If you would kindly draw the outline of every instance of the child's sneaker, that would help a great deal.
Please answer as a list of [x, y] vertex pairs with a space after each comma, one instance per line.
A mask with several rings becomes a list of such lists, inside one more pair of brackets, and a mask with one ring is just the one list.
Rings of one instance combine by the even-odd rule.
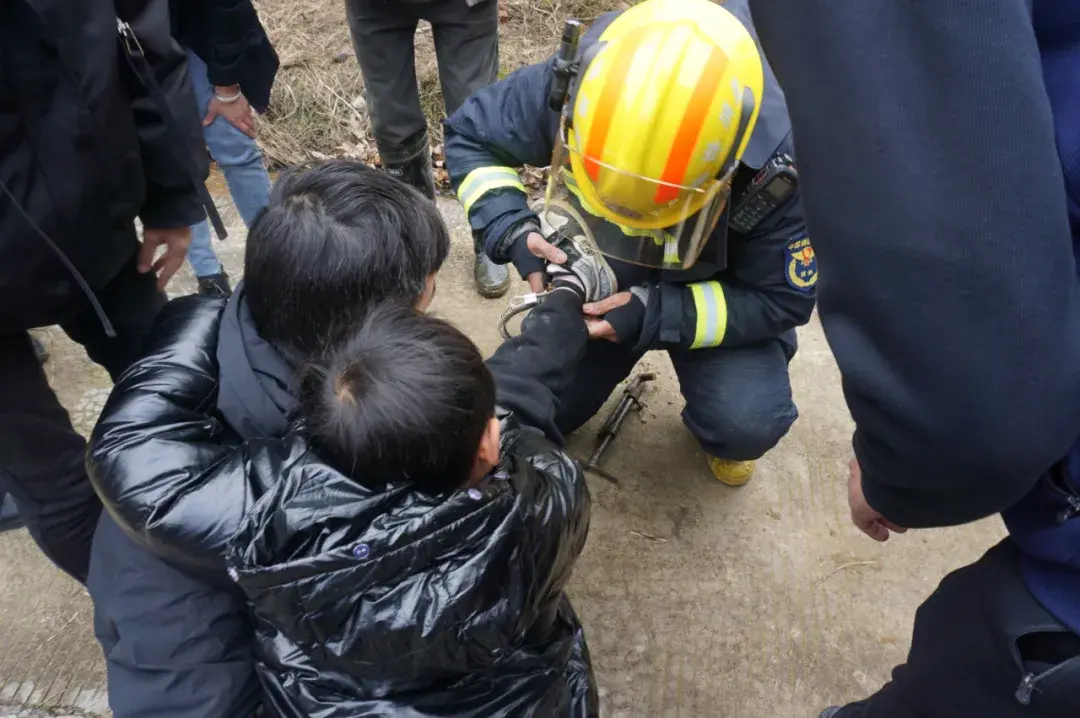
[[[556, 210], [563, 209], [563, 204], [554, 202], [541, 214], [542, 229], [547, 240], [567, 255], [567, 261], [562, 264], [548, 264], [547, 273], [553, 284], [558, 284], [560, 279], [569, 280], [571, 274], [576, 281], [567, 282], [582, 291], [584, 303], [598, 302], [618, 292], [616, 275], [593, 241], [568, 217]], [[567, 205], [565, 211], [574, 212]]]

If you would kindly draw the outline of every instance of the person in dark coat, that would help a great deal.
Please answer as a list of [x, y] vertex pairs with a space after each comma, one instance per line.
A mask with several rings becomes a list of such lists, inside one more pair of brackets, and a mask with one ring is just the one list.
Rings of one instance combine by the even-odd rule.
[[[271, 183], [256, 138], [255, 112], [266, 113], [279, 62], [251, 0], [170, 0], [173, 34], [187, 52], [190, 72], [201, 114], [204, 118], [204, 134], [206, 146], [222, 171], [241, 219], [249, 229], [258, 212], [269, 200]], [[204, 221], [193, 226], [188, 260], [197, 278], [200, 294], [212, 297], [227, 297], [231, 292], [229, 279], [213, 248], [209, 224]]]
[[[817, 270], [794, 175], [793, 150], [784, 95], [760, 53], [745, 0], [730, 0], [720, 5], [703, 0], [648, 0], [626, 11], [601, 14], [579, 41], [574, 72], [561, 110], [549, 107], [557, 75], [556, 57], [524, 68], [475, 94], [445, 122], [446, 169], [473, 229], [494, 261], [512, 263], [537, 293], [544, 263], [557, 257], [545, 239], [544, 216], [559, 212], [550, 201], [540, 213], [531, 205], [516, 168], [552, 165], [547, 198], [562, 197], [588, 223], [602, 251], [608, 254], [623, 291], [605, 302], [587, 305], [594, 340], [559, 408], [559, 427], [569, 433], [589, 420], [648, 350], [665, 350], [671, 358], [686, 402], [683, 419], [706, 453], [712, 475], [733, 487], [749, 481], [756, 461], [780, 441], [799, 415], [791, 394], [788, 363], [796, 351], [796, 327], [808, 322], [814, 307]], [[627, 76], [630, 67], [652, 68], [647, 77]], [[668, 48], [688, 42], [693, 51], [674, 55]], [[769, 175], [775, 167], [784, 167], [784, 178]]]
[[[93, 535], [101, 506], [85, 476], [85, 445], [49, 385], [26, 330], [57, 324], [115, 379], [140, 355], [143, 337], [165, 300], [161, 290], [184, 260], [192, 225], [205, 216], [195, 185], [206, 180], [208, 165], [196, 149], [201, 146], [201, 129], [183, 52], [170, 35], [166, 0], [13, 0], [0, 4], [0, 378], [0, 493], [9, 493], [36, 542], [53, 562], [78, 581], [86, 581]], [[118, 19], [131, 33], [143, 56], [133, 70], [118, 33]], [[141, 249], [134, 222], [138, 216], [144, 227]]]
[[[450, 241], [436, 209], [411, 189], [358, 163], [338, 161], [282, 178], [249, 237], [244, 281], [227, 304], [194, 297], [176, 301], [164, 312], [149, 354], [113, 394], [95, 430], [88, 462], [95, 486], [106, 503], [90, 583], [97, 632], [110, 658], [110, 701], [117, 717], [156, 714], [212, 718], [250, 715], [263, 699], [271, 715], [357, 715], [361, 705], [390, 714], [395, 705], [466, 710], [464, 702], [445, 704], [440, 696], [449, 672], [467, 673], [484, 659], [500, 694], [545, 706], [586, 706], [575, 715], [592, 715], [596, 699], [580, 627], [560, 592], [587, 529], [588, 493], [575, 465], [539, 433], [513, 428], [519, 420], [505, 414], [501, 445], [527, 447], [531, 463], [520, 461], [477, 500], [468, 491], [434, 498], [403, 485], [367, 486], [334, 471], [316, 456], [302, 428], [297, 370], [347, 338], [371, 308], [390, 301], [426, 308]], [[315, 553], [291, 565], [317, 568], [342, 552], [363, 565], [352, 541], [362, 534], [370, 552], [400, 540], [399, 556], [415, 562], [415, 579], [401, 576], [398, 563], [375, 561], [368, 590], [348, 601], [358, 611], [368, 606], [339, 645], [352, 663], [309, 643], [307, 629], [294, 623], [284, 632], [271, 628], [266, 577], [292, 572], [268, 546], [233, 537], [269, 514], [285, 517], [310, 500], [312, 509], [290, 537]], [[518, 373], [498, 382], [509, 398], [498, 402], [550, 431], [552, 393], [537, 388], [535, 376], [556, 384], [576, 350], [542, 362], [544, 336], [519, 352]], [[411, 580], [442, 580], [488, 608], [472, 634], [461, 633], [454, 600], [415, 606], [397, 599]], [[456, 516], [472, 560], [461, 566], [435, 550], [440, 539], [426, 534], [426, 517], [437, 526]], [[524, 548], [506, 520], [538, 521], [536, 527], [537, 551]], [[339, 572], [301, 583], [362, 589]], [[477, 715], [523, 715], [505, 699]], [[251, 561], [231, 561], [238, 584], [229, 578], [227, 556], [258, 548]], [[266, 699], [252, 686], [257, 656]], [[386, 641], [404, 649], [391, 669]], [[303, 681], [285, 680], [288, 665], [302, 670]], [[546, 568], [517, 560], [535, 558], [556, 561]], [[403, 622], [396, 635], [379, 615]], [[577, 315], [579, 348], [584, 347], [584, 328]], [[260, 607], [249, 618], [244, 598]], [[484, 680], [474, 679], [467, 690], [480, 690]], [[184, 686], [175, 697], [166, 687]], [[145, 471], [149, 455], [157, 469]]]
[[[223, 442], [241, 436], [278, 438], [286, 434], [296, 400], [292, 387], [291, 366], [317, 353], [336, 326], [351, 326], [365, 309], [393, 299], [426, 306], [434, 289], [434, 275], [449, 251], [449, 236], [434, 206], [423, 204], [416, 193], [358, 162], [337, 161], [286, 173], [276, 182], [270, 204], [247, 238], [244, 282], [226, 306], [211, 304], [217, 332], [208, 339], [214, 348], [207, 356], [220, 383], [205, 407], [233, 421], [231, 427], [215, 417]], [[142, 718], [149, 715], [183, 718], [245, 718], [262, 710], [262, 693], [255, 670], [252, 625], [242, 593], [228, 577], [218, 560], [172, 552], [157, 539], [156, 522], [133, 537], [106, 511], [102, 516], [95, 539], [88, 586], [94, 605], [95, 633], [105, 653], [111, 709], [115, 718]], [[138, 505], [149, 507], [167, 488], [179, 488], [158, 475], [157, 495], [142, 494]], [[114, 485], [94, 480], [105, 501], [118, 501]], [[200, 515], [227, 533], [229, 520], [214, 517], [208, 504]], [[192, 493], [191, 498], [212, 496], [211, 490]], [[125, 507], [136, 496], [123, 493]]]
[[962, 524], [1001, 512], [1010, 535], [975, 562], [949, 574], [916, 613], [910, 654], [885, 686], [865, 700], [826, 710], [825, 718], [1069, 718], [1080, 716], [1080, 174], [1080, 5], [1069, 0], [1000, 0], [984, 3], [874, 3], [812, 0], [782, 4], [751, 0], [765, 49], [787, 94], [800, 155], [808, 219], [821, 262], [820, 318], [844, 380], [845, 395], [855, 422], [849, 493], [853, 522], [873, 539], [886, 541], [891, 533]]
[[[374, 138], [383, 166], [389, 174], [417, 188], [432, 200], [436, 198], [427, 123], [421, 104], [415, 69], [415, 39], [420, 20], [430, 22], [438, 67], [440, 85], [446, 114], [453, 114], [471, 94], [495, 81], [499, 70], [499, 0], [346, 0], [345, 7], [355, 52], [363, 77]], [[506, 293], [511, 280], [506, 268], [491, 262], [477, 246], [473, 273], [476, 290], [484, 297], [499, 297]]]

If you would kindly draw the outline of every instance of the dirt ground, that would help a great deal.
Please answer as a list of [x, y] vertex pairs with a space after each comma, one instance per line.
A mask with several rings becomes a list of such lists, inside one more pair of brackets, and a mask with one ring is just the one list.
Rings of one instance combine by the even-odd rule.
[[[620, 487], [590, 478], [594, 501], [589, 541], [569, 589], [587, 630], [606, 718], [814, 718], [825, 705], [853, 699], [876, 689], [906, 652], [913, 611], [946, 572], [974, 559], [1003, 534], [997, 520], [948, 531], [913, 532], [880, 546], [860, 535], [847, 519], [845, 491], [851, 424], [832, 357], [816, 319], [800, 332], [801, 348], [790, 369], [801, 417], [785, 440], [761, 461], [755, 479], [743, 489], [727, 489], [709, 476], [703, 455], [680, 421], [681, 397], [667, 358], [650, 354], [641, 363], [660, 373], [642, 416], [630, 419], [608, 458], [607, 467], [622, 479]], [[91, 604], [83, 590], [52, 567], [23, 532], [0, 535], [0, 717], [107, 716], [104, 667], [93, 637]], [[459, 205], [444, 199], [441, 206], [454, 231], [453, 254], [440, 276], [434, 311], [460, 325], [489, 353], [498, 343], [495, 322], [507, 300], [481, 300], [471, 288], [471, 243]], [[80, 431], [88, 432], [109, 390], [108, 378], [55, 328], [42, 333], [53, 355], [48, 367], [52, 383]], [[233, 211], [227, 218], [233, 236], [218, 250], [234, 279], [241, 275], [243, 227]], [[572, 450], [588, 454], [601, 416], [572, 437]], [[178, 295], [194, 289], [187, 268], [171, 290]]]

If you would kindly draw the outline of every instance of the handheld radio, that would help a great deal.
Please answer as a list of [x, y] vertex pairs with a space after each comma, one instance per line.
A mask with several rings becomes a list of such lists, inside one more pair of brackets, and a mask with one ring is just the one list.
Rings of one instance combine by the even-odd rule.
[[728, 222], [729, 227], [740, 233], [749, 233], [790, 198], [798, 186], [798, 175], [794, 159], [790, 155], [780, 154], [771, 158], [752, 180], [732, 208]]

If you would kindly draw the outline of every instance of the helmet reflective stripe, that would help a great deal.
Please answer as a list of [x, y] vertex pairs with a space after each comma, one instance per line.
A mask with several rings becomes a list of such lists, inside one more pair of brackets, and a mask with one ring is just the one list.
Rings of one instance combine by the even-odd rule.
[[758, 48], [751, 33], [734, 14], [710, 0], [646, 0], [621, 13], [600, 32], [595, 44], [585, 49], [567, 115], [565, 142], [577, 184], [589, 207], [618, 225], [653, 230], [675, 227], [714, 201], [725, 173], [735, 167], [752, 134], [763, 95], [764, 71]]
[[[623, 38], [616, 56], [610, 62], [604, 63], [610, 68], [595, 106], [595, 113], [590, 118], [588, 140], [584, 150], [586, 172], [594, 181], [599, 181], [600, 166], [590, 158], [602, 158], [612, 121], [627, 83], [627, 78], [641, 39], [649, 28], [641, 26], [634, 29]], [[577, 101], [586, 105], [576, 109], [579, 115], [589, 107], [588, 99], [580, 96]]]
[[478, 168], [469, 173], [458, 188], [458, 197], [464, 208], [466, 215], [468, 215], [473, 205], [486, 193], [499, 188], [510, 187], [525, 193], [525, 188], [516, 170], [510, 167], [496, 166]]
[[[678, 188], [671, 185], [683, 185], [688, 183], [687, 170], [710, 108], [713, 103], [724, 72], [728, 64], [726, 55], [718, 48], [712, 47], [687, 105], [662, 175], [660, 179], [669, 185], [662, 185], [658, 188], [655, 200], [656, 204], [663, 204], [678, 198], [679, 194]], [[703, 148], [703, 158], [714, 162], [719, 159], [721, 142], [715, 141]], [[715, 156], [709, 159], [706, 153], [712, 153], [712, 145], [716, 146]]]

